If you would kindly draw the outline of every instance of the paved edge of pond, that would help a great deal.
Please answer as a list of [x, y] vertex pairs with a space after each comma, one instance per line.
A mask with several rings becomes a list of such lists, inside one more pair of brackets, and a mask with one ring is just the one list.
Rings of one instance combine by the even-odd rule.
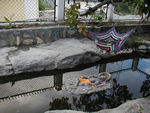
[[[97, 48], [94, 42], [86, 38], [82, 39], [76, 39], [70, 38], [72, 39], [65, 38], [67, 39], [61, 39], [54, 42], [50, 44], [42, 44], [38, 46], [32, 47], [9, 47], [1, 48], [0, 51], [0, 76], [6, 76], [10, 75], [23, 73], [27, 72], [44, 71], [58, 69], [67, 69], [72, 68], [81, 64], [93, 63], [100, 60], [101, 58], [108, 57], [116, 55], [116, 54], [112, 53], [107, 53], [107, 54], [102, 50]], [[126, 54], [126, 52], [130, 53], [133, 51], [124, 51]], [[122, 52], [117, 53], [117, 54], [121, 54]]]
[[[92, 112], [95, 113], [149, 113], [150, 109], [150, 96], [146, 98], [142, 98], [129, 101], [123, 104], [116, 108], [112, 109], [107, 109], [98, 111], [96, 112]], [[53, 111], [47, 111], [44, 113], [87, 113], [85, 112], [80, 111], [68, 110], [55, 110]]]

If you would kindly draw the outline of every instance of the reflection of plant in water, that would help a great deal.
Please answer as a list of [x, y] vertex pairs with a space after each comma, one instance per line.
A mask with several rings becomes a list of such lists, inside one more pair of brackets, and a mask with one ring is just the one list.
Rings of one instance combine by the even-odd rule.
[[96, 93], [92, 94], [84, 95], [82, 95], [78, 101], [75, 102], [77, 103], [73, 105], [78, 105], [75, 107], [79, 107], [83, 109], [81, 110], [92, 112], [92, 111], [96, 111], [107, 108], [112, 108], [116, 107], [130, 99], [132, 99], [132, 95], [129, 92], [127, 88], [127, 86], [121, 86], [119, 83], [118, 85], [116, 80], [114, 80], [114, 85], [112, 89]]
[[59, 110], [64, 109], [71, 109], [71, 105], [72, 104], [68, 103], [68, 99], [70, 98], [66, 98], [64, 97], [60, 99], [56, 99], [52, 102], [50, 102], [49, 106], [50, 104], [50, 110], [54, 110], [59, 109]]
[[147, 79], [144, 81], [142, 87], [141, 85], [141, 89], [140, 92], [143, 93], [143, 96], [146, 97], [150, 95], [150, 76], [147, 76]]
[[108, 106], [109, 104], [108, 108], [112, 108], [116, 107], [125, 102], [128, 100], [132, 99], [132, 96], [131, 92], [130, 94], [126, 85], [121, 86], [119, 83], [118, 85], [116, 79], [114, 79], [114, 85], [112, 89], [111, 89], [109, 93], [106, 97], [107, 99], [108, 104], [109, 102]]
[[[72, 104], [75, 108], [77, 110], [81, 110], [90, 112], [95, 111], [96, 111], [107, 108], [112, 108], [116, 107], [125, 102], [132, 99], [132, 95], [129, 92], [126, 85], [122, 86], [119, 83], [118, 85], [116, 80], [114, 80], [114, 84], [113, 88], [108, 90], [95, 93], [91, 94], [81, 95], [79, 98], [74, 96], [72, 98]], [[71, 109], [71, 103], [68, 103], [68, 98], [64, 98], [64, 97], [61, 99], [56, 99], [52, 102], [50, 102], [50, 109]]]

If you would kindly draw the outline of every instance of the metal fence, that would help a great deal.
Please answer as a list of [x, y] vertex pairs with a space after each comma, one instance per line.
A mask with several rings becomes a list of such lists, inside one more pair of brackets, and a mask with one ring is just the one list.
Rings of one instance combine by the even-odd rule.
[[55, 17], [54, 19], [55, 11], [55, 3], [56, 5], [55, 1], [57, 0], [0, 0], [0, 22], [8, 22], [8, 20], [12, 21], [12, 22], [29, 21], [54, 21]]
[[[97, 10], [94, 14], [87, 17], [85, 16], [80, 16], [79, 19], [84, 20], [91, 21], [89, 22], [94, 21], [94, 22], [96, 21], [100, 21], [98, 20], [103, 21], [101, 20], [106, 21], [137, 21], [141, 20], [142, 16], [138, 15], [137, 12], [137, 8], [136, 8], [132, 6], [127, 5], [129, 4], [120, 3], [116, 3], [113, 5], [105, 5]], [[80, 10], [79, 10], [81, 14], [85, 12], [90, 8], [95, 6], [100, 3], [99, 0], [69, 0], [65, 1], [65, 10], [66, 12], [69, 7], [70, 9], [70, 5], [72, 5], [74, 3], [80, 3]], [[100, 19], [101, 17], [102, 15], [102, 20]]]
[[[38, 22], [49, 21], [47, 22], [55, 21], [56, 17], [56, 6], [57, 8], [56, 1], [58, 0], [0, 0], [0, 23], [5, 22], [9, 23], [8, 22], [8, 20], [13, 21], [11, 22], [34, 21], [40, 21]], [[136, 8], [130, 7], [129, 7], [125, 4], [118, 5], [115, 5], [115, 9], [111, 8], [106, 5], [101, 8], [100, 8], [92, 15], [87, 17], [85, 16], [80, 16], [79, 18], [80, 20], [97, 21], [100, 16], [102, 15], [103, 19], [103, 21], [108, 20], [108, 15], [112, 15], [112, 14], [107, 13], [112, 10], [113, 10], [113, 14], [112, 18], [117, 21], [124, 20], [122, 21], [131, 20], [140, 20], [142, 16], [136, 15]], [[82, 13], [86, 12], [90, 7], [94, 7], [96, 4], [100, 3], [99, 0], [64, 0], [65, 4], [64, 10], [65, 9], [64, 15], [64, 19], [66, 19], [65, 14], [66, 12], [70, 7], [73, 3], [80, 3], [81, 7], [79, 11]], [[132, 11], [134, 13], [131, 13], [131, 9]], [[103, 14], [100, 13], [103, 12]], [[120, 9], [120, 13], [119, 11]]]
[[[90, 7], [94, 7], [96, 5], [100, 3], [100, 2], [97, 1], [99, 0], [66, 0], [65, 3], [65, 12], [69, 9], [72, 4], [76, 3], [80, 3], [80, 11], [79, 9], [80, 14], [85, 13]], [[98, 18], [98, 15], [100, 18], [100, 15], [102, 15], [104, 20], [106, 17], [106, 13], [100, 14], [102, 13], [99, 11], [103, 11], [106, 12], [106, 7], [105, 6], [97, 10], [94, 14], [87, 17], [88, 16], [81, 16], [78, 18], [82, 21], [87, 21], [87, 20], [91, 22], [91, 21], [95, 21], [99, 20], [95, 18]], [[66, 17], [65, 18], [66, 20]]]

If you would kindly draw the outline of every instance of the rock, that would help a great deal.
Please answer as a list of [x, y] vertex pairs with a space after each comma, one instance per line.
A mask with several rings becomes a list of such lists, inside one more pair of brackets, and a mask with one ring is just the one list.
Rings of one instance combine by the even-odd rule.
[[9, 58], [12, 64], [14, 71], [15, 74], [26, 72], [38, 71], [47, 70], [52, 70], [56, 68], [55, 63], [55, 59], [58, 55], [58, 53], [53, 51], [53, 50], [42, 49], [38, 48], [30, 48], [29, 50], [25, 51], [21, 50], [17, 51], [9, 56]]
[[68, 110], [60, 110], [62, 111], [58, 110], [54, 110], [56, 111], [48, 111], [44, 113], [84, 113], [82, 111], [78, 111]]
[[17, 49], [17, 48], [12, 47], [10, 48], [4, 48], [0, 49], [0, 55], [1, 53], [0, 58], [0, 76], [9, 75], [13, 74], [13, 70], [12, 65], [8, 56], [10, 54], [8, 53]]
[[[8, 51], [4, 51], [5, 49], [8, 50], [7, 49], [11, 51], [11, 48], [6, 48], [0, 49], [0, 54], [4, 54], [0, 56], [1, 57], [0, 61], [1, 69], [1, 76], [9, 75], [13, 73], [16, 74], [27, 72], [39, 71], [46, 70], [61, 69], [65, 69], [72, 68], [81, 64], [93, 63], [100, 60], [102, 57], [104, 58], [116, 55], [118, 54], [106, 53], [100, 49], [97, 49], [95, 43], [92, 41], [86, 38], [81, 40], [77, 39], [71, 39], [67, 38], [69, 39], [61, 39], [56, 41], [51, 44], [42, 44], [35, 47], [27, 47], [30, 49], [26, 50], [25, 50], [24, 46], [22, 50], [20, 47], [20, 49], [10, 52]], [[121, 52], [117, 53], [120, 54]]]
[[140, 44], [137, 49], [138, 52], [146, 53], [150, 53], [150, 41], [144, 41], [140, 42], [136, 42]]
[[146, 50], [148, 48], [144, 45], [141, 45], [137, 48], [140, 50]]
[[66, 40], [60, 40], [55, 43], [53, 43], [52, 47], [58, 49], [55, 51], [59, 51], [60, 55], [59, 57], [58, 55], [57, 61], [59, 61], [58, 63], [58, 67], [56, 68], [61, 69], [72, 68], [80, 64], [87, 63], [92, 63], [101, 59], [99, 55], [96, 52], [96, 47], [94, 43], [91, 43], [91, 41], [84, 41], [82, 42], [78, 40], [74, 39], [70, 39]]
[[[141, 113], [139, 112], [145, 113], [149, 113], [150, 109], [150, 97], [146, 97], [148, 98], [142, 98], [134, 100], [132, 100], [123, 104], [118, 107], [113, 109], [109, 109], [101, 110], [97, 112], [92, 112], [95, 113]], [[44, 113], [87, 113], [85, 112], [78, 111], [64, 110], [56, 110], [52, 111], [48, 111]]]
[[32, 45], [33, 44], [33, 40], [31, 39], [25, 39], [27, 40], [23, 40], [23, 44], [26, 45]]
[[36, 36], [37, 44], [42, 44], [43, 42], [43, 40], [41, 38], [37, 37]]
[[150, 97], [148, 98], [144, 98], [133, 100], [119, 106], [119, 107], [112, 109], [106, 110], [102, 110], [97, 113], [140, 113], [141, 109], [143, 112], [141, 113], [149, 113], [150, 109], [150, 105], [149, 107], [150, 103]]
[[39, 71], [46, 70], [61, 69], [72, 68], [80, 64], [87, 63], [92, 63], [96, 61], [100, 60], [101, 57], [96, 53], [96, 47], [94, 43], [89, 40], [85, 40], [69, 39], [61, 39], [63, 40], [58, 40], [53, 43], [50, 46], [49, 44], [47, 45], [43, 44], [33, 48], [29, 48], [29, 50], [19, 50], [13, 53], [9, 56], [9, 58], [12, 64], [14, 71], [15, 74], [26, 72]]

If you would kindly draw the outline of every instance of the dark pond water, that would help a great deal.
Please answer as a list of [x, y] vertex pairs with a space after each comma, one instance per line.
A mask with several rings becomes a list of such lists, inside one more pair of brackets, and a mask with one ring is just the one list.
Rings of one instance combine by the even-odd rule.
[[[118, 56], [107, 59], [104, 59], [94, 64], [85, 65], [77, 67], [73, 69], [57, 71], [36, 73], [13, 76], [14, 77], [0, 77], [0, 113], [43, 113], [48, 110], [69, 109], [87, 111], [89, 112], [96, 111], [107, 108], [112, 108], [116, 107], [125, 102], [137, 98], [144, 97], [150, 95], [150, 55], [128, 54]], [[95, 93], [82, 95], [74, 95], [64, 90], [64, 86], [67, 81], [78, 78], [81, 75], [86, 75], [97, 74], [103, 71], [110, 72], [115, 83], [112, 89]], [[62, 83], [64, 85], [61, 85], [61, 81]], [[56, 85], [58, 87], [55, 89]], [[62, 86], [62, 90], [60, 90], [61, 88]]]

